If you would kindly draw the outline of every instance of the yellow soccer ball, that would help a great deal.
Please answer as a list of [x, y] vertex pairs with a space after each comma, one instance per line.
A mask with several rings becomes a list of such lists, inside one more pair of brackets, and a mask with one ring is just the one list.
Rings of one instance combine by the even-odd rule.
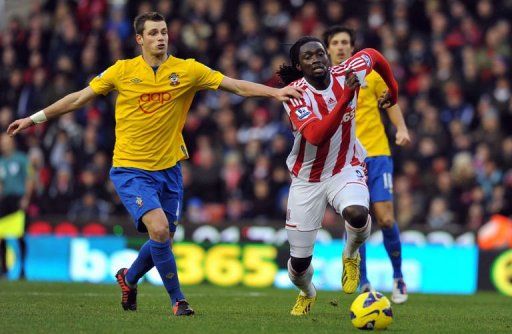
[[371, 330], [375, 329], [380, 330], [385, 329], [393, 322], [393, 315], [391, 305], [389, 299], [379, 292], [367, 292], [359, 295], [353, 302], [350, 309], [350, 315], [352, 323], [356, 328], [366, 330]]

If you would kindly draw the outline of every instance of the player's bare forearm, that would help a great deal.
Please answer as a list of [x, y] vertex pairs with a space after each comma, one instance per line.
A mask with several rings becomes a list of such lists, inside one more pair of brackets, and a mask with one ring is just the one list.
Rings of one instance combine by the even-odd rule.
[[96, 95], [90, 87], [87, 87], [79, 91], [69, 94], [47, 107], [33, 115], [25, 118], [16, 120], [10, 124], [7, 130], [7, 133], [12, 136], [29, 127], [37, 123], [46, 121], [47, 120], [75, 110], [83, 106], [92, 99]]
[[48, 119], [54, 118], [66, 113], [73, 111], [82, 107], [93, 98], [95, 97], [95, 94], [89, 86], [83, 89], [69, 94], [44, 109], [45, 114]]
[[400, 146], [406, 145], [410, 142], [410, 138], [406, 124], [400, 106], [396, 104], [386, 109], [388, 115], [392, 124], [396, 127], [397, 131], [396, 136], [396, 144]]
[[221, 89], [245, 97], [272, 97], [282, 102], [286, 102], [291, 98], [301, 98], [302, 90], [298, 88], [288, 86], [280, 89], [275, 88], [264, 85], [242, 80], [233, 79], [225, 76], [222, 81], [219, 87]]
[[273, 97], [273, 88], [259, 84], [254, 83], [243, 80], [232, 79], [228, 77], [224, 77], [221, 83], [220, 87], [221, 89], [241, 96], [248, 97]]
[[386, 109], [389, 118], [393, 125], [398, 129], [407, 131], [407, 127], [400, 107], [398, 104], [396, 104]]

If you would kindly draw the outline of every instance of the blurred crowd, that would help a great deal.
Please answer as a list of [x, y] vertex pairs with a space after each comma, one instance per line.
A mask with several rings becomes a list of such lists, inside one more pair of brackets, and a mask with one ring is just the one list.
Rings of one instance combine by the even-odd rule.
[[[131, 23], [138, 13], [156, 9], [168, 18], [171, 53], [181, 58], [194, 58], [232, 77], [278, 86], [280, 82], [275, 73], [287, 61], [290, 44], [303, 35], [320, 36], [327, 26], [343, 24], [356, 30], [356, 48], [373, 47], [381, 51], [390, 62], [400, 86], [400, 103], [413, 140], [410, 146], [402, 148], [393, 147], [395, 166], [394, 188], [398, 222], [401, 228], [424, 227], [435, 229], [478, 229], [493, 213], [512, 215], [512, 162], [511, 33], [512, 0], [446, 1], [431, 0], [345, 1], [260, 0], [256, 1], [214, 0], [153, 1], [98, 0], [58, 1], [32, 1], [28, 18], [9, 17], [0, 36], [0, 127], [3, 132], [12, 120], [30, 115], [68, 93], [81, 88], [116, 60], [138, 55]], [[284, 221], [290, 177], [284, 162], [293, 142], [288, 119], [280, 104], [269, 100], [247, 99], [221, 92], [205, 92], [197, 95], [183, 132], [192, 158], [183, 163], [185, 189], [184, 218], [193, 223], [210, 223], [251, 219]], [[63, 214], [74, 220], [106, 220], [111, 215], [126, 214], [108, 178], [114, 139], [114, 93], [75, 112], [31, 129], [15, 139], [18, 151], [26, 153], [33, 170], [33, 189], [27, 211], [32, 218], [48, 214]], [[325, 224], [339, 224], [331, 209], [325, 216]], [[389, 141], [394, 142], [394, 129], [388, 125]]]

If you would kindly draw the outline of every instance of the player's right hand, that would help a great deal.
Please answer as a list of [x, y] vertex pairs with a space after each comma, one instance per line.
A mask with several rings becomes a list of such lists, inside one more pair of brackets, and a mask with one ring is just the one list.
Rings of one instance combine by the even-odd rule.
[[345, 86], [349, 88], [349, 89], [353, 91], [358, 87], [360, 86], [360, 83], [357, 76], [353, 71], [354, 70], [350, 69], [348, 71], [347, 69], [346, 75]]
[[21, 131], [35, 124], [34, 123], [34, 122], [28, 117], [16, 120], [9, 125], [7, 130], [7, 134], [11, 136], [15, 135]]

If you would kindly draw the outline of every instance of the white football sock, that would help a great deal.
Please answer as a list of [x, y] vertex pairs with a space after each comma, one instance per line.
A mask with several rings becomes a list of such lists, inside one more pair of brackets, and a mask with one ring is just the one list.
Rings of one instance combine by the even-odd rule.
[[290, 279], [294, 285], [300, 289], [300, 294], [307, 297], [311, 298], [316, 296], [316, 290], [312, 282], [313, 273], [314, 271], [311, 263], [308, 268], [302, 273], [298, 273], [292, 268], [291, 263], [291, 258], [288, 261], [288, 274]]
[[371, 229], [371, 218], [369, 214], [366, 224], [360, 228], [355, 228], [351, 226], [348, 222], [345, 222], [346, 234], [347, 234], [346, 243], [343, 253], [344, 257], [355, 258], [357, 254], [359, 247], [367, 240], [370, 235]]

